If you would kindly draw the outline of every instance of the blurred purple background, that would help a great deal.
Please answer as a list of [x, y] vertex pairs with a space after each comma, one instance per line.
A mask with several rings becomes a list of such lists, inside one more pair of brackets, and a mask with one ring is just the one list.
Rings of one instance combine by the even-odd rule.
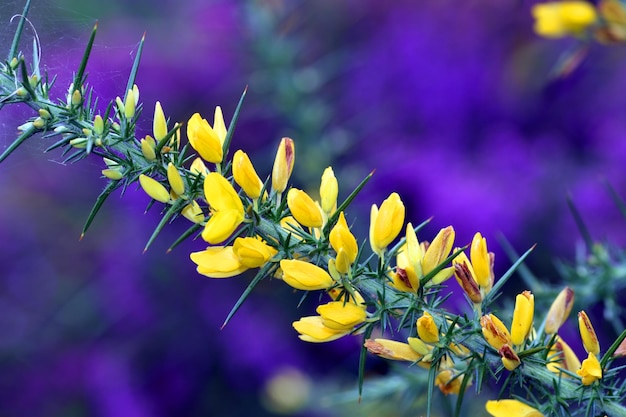
[[[568, 77], [554, 77], [553, 70], [560, 58], [578, 47], [572, 40], [546, 41], [533, 35], [529, 2], [427, 0], [386, 3], [371, 0], [333, 1], [107, 1], [58, 0], [34, 4], [30, 18], [42, 41], [44, 68], [58, 77], [56, 96], [63, 96], [96, 19], [100, 23], [87, 79], [103, 102], [122, 94], [140, 37], [148, 32], [138, 82], [145, 107], [143, 133], [148, 133], [154, 101], [160, 100], [169, 118], [183, 122], [196, 110], [209, 119], [215, 105], [221, 105], [229, 119], [246, 84], [249, 89], [232, 146], [246, 150], [262, 176], [268, 174], [279, 138], [289, 135], [296, 140], [297, 154], [293, 182], [315, 190], [324, 167], [333, 164], [343, 198], [373, 168], [375, 175], [348, 215], [364, 238], [370, 206], [396, 190], [402, 195], [414, 225], [435, 216], [420, 238], [429, 240], [440, 227], [455, 226], [459, 245], [468, 243], [477, 229], [487, 236], [501, 272], [510, 265], [495, 241], [501, 232], [520, 253], [535, 243], [540, 244], [529, 262], [539, 277], [554, 280], [553, 257], [572, 257], [579, 236], [564, 199], [568, 192], [596, 237], [626, 244], [624, 222], [602, 183], [607, 179], [621, 196], [626, 195], [623, 167], [626, 160], [626, 104], [625, 49], [591, 45], [586, 58]], [[99, 172], [103, 164], [95, 159], [63, 167], [59, 153], [42, 154], [47, 144], [31, 140], [0, 166], [0, 410], [0, 416], [205, 416], [270, 415], [289, 411], [263, 394], [279, 374], [305, 390], [315, 402], [322, 385], [355, 384], [359, 341], [355, 338], [319, 346], [300, 343], [290, 324], [301, 316], [313, 314], [315, 301], [296, 309], [299, 296], [275, 281], [262, 284], [223, 331], [220, 326], [249, 279], [208, 280], [197, 275], [187, 253], [204, 248], [201, 241], [189, 241], [167, 256], [164, 251], [188, 225], [180, 221], [166, 229], [147, 254], [140, 254], [159, 217], [156, 208], [144, 215], [148, 199], [141, 191], [129, 190], [123, 198], [111, 197], [83, 241], [78, 241], [83, 222], [104, 184]], [[9, 145], [26, 110], [4, 109], [0, 112], [0, 150]], [[15, 25], [8, 25], [11, 16], [22, 11], [20, 1], [0, 5], [1, 53], [7, 52]], [[331, 415], [331, 410], [293, 411], [299, 415]], [[24, 43], [27, 51], [34, 31], [28, 27]]]

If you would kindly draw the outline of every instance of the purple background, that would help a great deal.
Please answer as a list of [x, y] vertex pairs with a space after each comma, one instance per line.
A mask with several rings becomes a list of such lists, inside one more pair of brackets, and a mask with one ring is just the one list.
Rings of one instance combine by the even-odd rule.
[[[540, 244], [529, 262], [540, 279], [555, 279], [551, 261], [556, 256], [571, 258], [580, 236], [564, 201], [569, 192], [596, 238], [624, 244], [624, 222], [602, 183], [607, 179], [621, 195], [626, 195], [623, 167], [626, 160], [626, 78], [623, 71], [626, 53], [622, 47], [591, 46], [584, 62], [567, 77], [554, 77], [552, 71], [561, 57], [579, 46], [571, 40], [547, 41], [533, 35], [529, 2], [427, 0], [394, 2], [392, 6], [375, 0], [329, 1], [132, 1], [55, 1], [34, 5], [30, 17], [42, 40], [45, 69], [60, 76], [54, 92], [62, 97], [96, 18], [100, 25], [89, 69], [89, 81], [103, 102], [122, 94], [140, 37], [148, 32], [138, 82], [145, 107], [141, 134], [149, 133], [154, 102], [160, 100], [168, 118], [184, 122], [195, 110], [210, 118], [215, 105], [221, 105], [229, 119], [246, 84], [249, 88], [232, 148], [246, 149], [262, 177], [269, 172], [279, 138], [289, 136], [296, 140], [295, 184], [314, 191], [324, 167], [333, 164], [343, 198], [371, 169], [377, 172], [348, 214], [360, 237], [365, 237], [370, 203], [380, 203], [392, 190], [400, 192], [414, 224], [435, 216], [420, 239], [430, 239], [441, 226], [455, 226], [459, 245], [468, 243], [479, 229], [496, 252], [499, 272], [510, 266], [495, 241], [502, 232], [520, 253], [535, 243]], [[46, 145], [37, 139], [26, 144], [0, 166], [0, 415], [65, 416], [274, 415], [263, 406], [262, 391], [268, 379], [293, 366], [318, 383], [311, 393], [314, 403], [323, 384], [355, 383], [358, 338], [320, 346], [301, 343], [289, 324], [301, 316], [313, 314], [315, 301], [296, 309], [299, 297], [279, 282], [264, 282], [222, 332], [219, 327], [249, 279], [209, 280], [197, 275], [187, 253], [204, 248], [201, 241], [188, 241], [167, 256], [164, 249], [189, 225], [181, 221], [167, 228], [146, 255], [140, 253], [159, 217], [156, 208], [144, 215], [148, 199], [141, 191], [129, 190], [123, 198], [111, 197], [83, 241], [77, 240], [89, 209], [105, 183], [98, 175], [104, 164], [96, 159], [62, 167], [59, 153], [41, 154]], [[0, 148], [7, 147], [27, 110], [3, 109], [0, 113]], [[0, 22], [21, 11], [19, 3], [0, 5]], [[14, 24], [0, 32], [3, 55], [9, 45]], [[24, 42], [28, 50], [33, 32], [29, 27]], [[327, 410], [299, 415], [329, 415]]]

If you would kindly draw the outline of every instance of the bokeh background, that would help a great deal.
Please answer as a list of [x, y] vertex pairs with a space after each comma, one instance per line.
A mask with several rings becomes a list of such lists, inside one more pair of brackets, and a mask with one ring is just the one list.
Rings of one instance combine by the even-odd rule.
[[[439, 228], [453, 224], [459, 244], [467, 244], [478, 229], [488, 238], [501, 273], [511, 264], [497, 242], [503, 235], [519, 253], [538, 243], [527, 265], [545, 283], [557, 280], [553, 259], [572, 259], [581, 238], [565, 201], [569, 194], [596, 239], [626, 244], [626, 224], [606, 190], [605, 181], [625, 197], [626, 129], [626, 49], [590, 44], [581, 63], [569, 71], [559, 70], [563, 57], [581, 50], [576, 40], [542, 40], [532, 33], [531, 1], [439, 0], [382, 2], [374, 0], [316, 1], [136, 0], [55, 0], [33, 2], [23, 46], [29, 52], [35, 28], [43, 49], [43, 68], [57, 77], [56, 95], [62, 98], [96, 19], [99, 31], [88, 68], [90, 85], [103, 102], [122, 94], [142, 34], [148, 34], [137, 82], [145, 109], [142, 135], [150, 131], [153, 102], [160, 100], [170, 120], [184, 121], [197, 110], [208, 118], [217, 104], [229, 119], [245, 86], [249, 89], [232, 146], [246, 150], [261, 175], [268, 174], [279, 139], [288, 135], [296, 140], [297, 154], [293, 182], [313, 191], [325, 166], [333, 165], [343, 198], [372, 169], [376, 173], [349, 213], [365, 238], [370, 204], [379, 203], [394, 190], [401, 194], [414, 224], [433, 216], [420, 238], [429, 240]], [[354, 400], [359, 341], [356, 337], [322, 345], [308, 345], [298, 340], [290, 322], [313, 313], [314, 303], [296, 307], [301, 296], [275, 282], [263, 283], [222, 331], [221, 324], [250, 279], [208, 280], [197, 275], [187, 253], [204, 248], [201, 241], [188, 241], [166, 256], [165, 250], [187, 226], [182, 220], [169, 226], [145, 255], [141, 252], [160, 216], [156, 208], [144, 214], [149, 198], [134, 188], [109, 200], [82, 242], [78, 240], [84, 220], [105, 182], [99, 178], [103, 163], [96, 159], [65, 166], [58, 152], [43, 154], [47, 142], [32, 139], [0, 166], [0, 416], [210, 416], [341, 415], [345, 408], [330, 405], [329, 395], [343, 391]], [[7, 52], [16, 23], [9, 20], [24, 7], [19, 0], [0, 4], [0, 55]], [[2, 109], [0, 116], [0, 150], [8, 146], [28, 109]], [[353, 415], [404, 415], [400, 408], [382, 411], [355, 407]], [[367, 373], [385, 372], [385, 365], [371, 358]]]

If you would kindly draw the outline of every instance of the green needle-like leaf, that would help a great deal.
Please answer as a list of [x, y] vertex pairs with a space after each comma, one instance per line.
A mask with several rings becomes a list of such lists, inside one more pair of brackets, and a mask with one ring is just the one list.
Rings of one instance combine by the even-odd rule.
[[223, 159], [226, 160], [230, 146], [230, 145], [235, 129], [239, 116], [242, 105], [247, 92], [247, 85], [240, 98], [228, 128], [226, 136], [223, 145]]
[[95, 38], [98, 26], [97, 21], [94, 26], [89, 40], [87, 45], [78, 70], [74, 78], [74, 90], [80, 91], [84, 81], [84, 77], [85, 71], [91, 52]]
[[13, 58], [17, 58], [17, 52], [22, 33], [23, 33], [24, 26], [29, 10], [31, 1], [27, 0], [19, 21], [16, 30], [11, 46], [7, 59], [7, 62], [10, 62]]
[[96, 215], [105, 201], [112, 192], [120, 186], [120, 181], [111, 181], [109, 183], [98, 197], [96, 201], [89, 214], [81, 234], [80, 239], [82, 239], [90, 226]]
[[139, 43], [138, 49], [129, 76], [124, 97], [124, 102], [127, 100], [128, 91], [132, 89], [135, 83], [138, 70], [145, 40], [146, 34], [144, 33]]
[[33, 125], [20, 134], [16, 139], [0, 156], [0, 164], [5, 159], [18, 147], [27, 139], [35, 133], [37, 129]]

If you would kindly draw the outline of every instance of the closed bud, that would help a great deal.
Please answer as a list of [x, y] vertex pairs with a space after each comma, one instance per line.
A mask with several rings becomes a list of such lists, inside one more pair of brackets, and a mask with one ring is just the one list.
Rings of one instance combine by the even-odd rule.
[[420, 339], [427, 343], [435, 344], [439, 341], [439, 331], [435, 322], [431, 314], [424, 312], [422, 316], [417, 320], [417, 332]]
[[103, 176], [104, 176], [109, 179], [114, 180], [120, 180], [123, 176], [122, 172], [118, 171], [120, 170], [108, 168], [101, 171]]
[[198, 224], [203, 222], [205, 217], [203, 212], [198, 203], [194, 200], [193, 200], [181, 210], [181, 214], [186, 218], [192, 222]]
[[33, 122], [33, 126], [38, 129], [42, 129], [45, 127], [46, 123], [44, 119], [40, 117], [37, 117]]
[[493, 284], [494, 279], [493, 264], [493, 253], [488, 253], [486, 240], [478, 231], [473, 238], [470, 249], [470, 257], [472, 266], [475, 276], [477, 282], [485, 294], [489, 292]]
[[523, 344], [527, 337], [532, 326], [534, 315], [534, 295], [529, 291], [525, 291], [516, 296], [516, 300], [511, 328], [511, 340], [514, 345], [519, 345]]
[[153, 199], [162, 203], [167, 203], [170, 199], [170, 195], [168, 191], [164, 186], [154, 179], [143, 174], [139, 175], [139, 181], [141, 186], [146, 193]]
[[295, 150], [294, 141], [291, 139], [286, 137], [281, 140], [278, 148], [275, 159], [272, 172], [272, 189], [281, 194], [286, 188], [294, 166], [295, 160]]
[[570, 288], [566, 286], [558, 295], [553, 302], [547, 314], [545, 326], [545, 332], [548, 334], [552, 334], [557, 333], [559, 329], [568, 317], [574, 304], [574, 291]]
[[587, 352], [595, 355], [599, 354], [600, 350], [599, 342], [592, 324], [587, 315], [584, 311], [578, 312], [578, 317], [579, 329], [584, 347]]
[[335, 211], [337, 203], [338, 189], [338, 183], [333, 171], [331, 167], [327, 167], [324, 172], [322, 176], [320, 188], [320, 193], [322, 210], [327, 214], [330, 215]]
[[244, 191], [249, 198], [256, 199], [260, 197], [263, 186], [262, 182], [258, 176], [247, 154], [241, 150], [237, 150], [233, 156], [232, 169], [234, 180]]
[[358, 244], [355, 237], [351, 232], [348, 225], [343, 212], [340, 212], [337, 222], [330, 232], [329, 239], [332, 248], [338, 253], [340, 249], [343, 249], [350, 264], [352, 264], [356, 259], [358, 252]]
[[405, 207], [397, 193], [392, 193], [381, 205], [380, 210], [376, 205], [372, 205], [370, 216], [370, 231], [369, 235], [371, 248], [380, 257], [386, 248], [398, 235], [403, 227], [405, 212]]
[[294, 218], [303, 226], [314, 228], [320, 228], [323, 224], [323, 220], [322, 213], [318, 204], [311, 199], [304, 191], [293, 188], [291, 188], [288, 193], [287, 198], [288, 206]]
[[317, 266], [304, 261], [296, 260], [280, 260], [280, 267], [283, 273], [282, 278], [286, 283], [294, 288], [307, 291], [326, 289], [333, 285], [334, 281], [330, 275], [323, 269]]
[[185, 187], [184, 182], [178, 170], [172, 162], [168, 163], [167, 174], [168, 181], [172, 189], [177, 195], [182, 196], [185, 192]]
[[154, 161], [156, 158], [156, 144], [154, 140], [150, 135], [146, 135], [146, 137], [140, 141], [141, 150], [144, 157], [147, 161]]
[[40, 117], [46, 120], [49, 120], [51, 117], [51, 115], [49, 111], [45, 109], [42, 108], [38, 110], [38, 112]]
[[167, 123], [162, 107], [158, 100], [155, 105], [153, 124], [153, 132], [154, 138], [158, 144], [159, 142], [167, 136], [168, 131], [167, 127]]
[[[131, 119], [135, 115], [136, 107], [138, 100], [139, 91], [135, 84], [133, 89], [129, 89], [126, 95], [126, 98], [124, 102], [124, 114], [127, 119]], [[135, 90], [136, 92], [138, 94], [135, 94]]]
[[74, 90], [71, 95], [71, 99], [70, 102], [72, 106], [76, 107], [82, 104], [82, 96], [80, 91], [78, 90]]
[[223, 145], [227, 134], [227, 130], [225, 124], [223, 115], [222, 110], [220, 106], [216, 106], [214, 113], [214, 120], [213, 129], [217, 135], [219, 139], [221, 145]]
[[101, 116], [100, 115], [96, 115], [93, 122], [93, 130], [96, 135], [100, 136], [103, 134], [104, 130], [104, 122]]

